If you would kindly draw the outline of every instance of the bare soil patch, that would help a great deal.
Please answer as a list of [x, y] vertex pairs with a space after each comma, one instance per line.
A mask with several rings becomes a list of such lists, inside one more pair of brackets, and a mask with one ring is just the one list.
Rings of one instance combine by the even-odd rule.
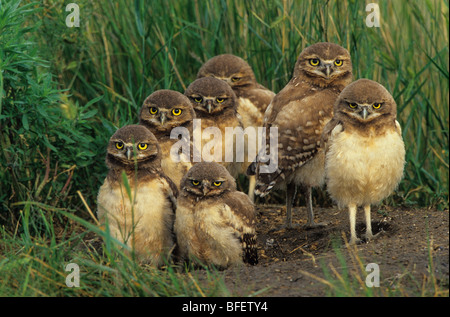
[[[297, 206], [293, 215], [294, 221], [299, 227], [292, 229], [278, 229], [285, 222], [285, 206], [257, 205], [259, 222], [257, 227], [260, 259], [259, 265], [228, 269], [222, 272], [227, 286], [235, 296], [248, 294], [249, 291], [265, 296], [321, 296], [330, 295], [330, 287], [317, 279], [326, 279], [324, 271], [330, 271], [333, 278], [338, 279], [333, 272], [333, 268], [341, 275], [344, 269], [353, 272], [361, 272], [360, 262], [365, 266], [370, 263], [378, 263], [380, 270], [380, 295], [389, 295], [388, 290], [398, 288], [397, 295], [414, 296], [425, 295], [424, 290], [437, 283], [441, 289], [448, 290], [449, 280], [449, 212], [430, 209], [410, 209], [402, 207], [395, 208], [387, 206], [372, 207], [372, 226], [374, 234], [382, 232], [377, 238], [367, 243], [360, 244], [353, 248], [345, 247], [345, 240], [349, 238], [349, 228], [348, 211], [335, 208], [315, 208], [316, 220], [330, 222], [326, 227], [307, 230], [302, 226], [306, 223], [306, 208]], [[365, 231], [363, 212], [358, 212], [357, 227], [359, 236]], [[343, 256], [337, 258], [337, 252]]]

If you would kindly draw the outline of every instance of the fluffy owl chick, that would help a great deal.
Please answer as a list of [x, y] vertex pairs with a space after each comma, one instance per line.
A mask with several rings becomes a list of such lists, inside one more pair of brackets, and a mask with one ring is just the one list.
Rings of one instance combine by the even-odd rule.
[[[155, 137], [145, 126], [135, 125], [129, 125], [118, 129], [111, 138], [107, 147], [106, 164], [109, 170], [106, 178], [98, 193], [98, 217], [102, 223], [108, 226], [112, 236], [132, 248], [140, 261], [159, 267], [168, 257], [174, 245], [173, 232], [174, 213], [176, 208], [176, 200], [177, 188], [161, 169], [161, 150]], [[131, 198], [124, 183], [124, 182], [124, 174], [131, 190]]]
[[356, 213], [358, 205], [364, 207], [366, 223], [366, 240], [373, 238], [371, 226], [370, 205], [381, 201], [393, 192], [402, 178], [405, 161], [405, 149], [401, 134], [401, 127], [396, 120], [397, 110], [395, 101], [389, 92], [379, 83], [366, 79], [361, 79], [352, 83], [343, 90], [334, 106], [334, 117], [326, 126], [323, 133], [323, 139], [326, 144], [326, 159], [325, 164], [327, 189], [331, 197], [341, 206], [347, 206], [349, 211], [351, 236], [350, 243], [354, 244], [359, 241], [355, 231]]
[[[139, 123], [149, 129], [156, 137], [161, 148], [162, 157], [161, 166], [165, 174], [178, 186], [185, 173], [192, 167], [191, 158], [193, 153], [192, 142], [192, 130], [195, 113], [189, 99], [184, 95], [176, 91], [170, 90], [158, 90], [146, 98], [140, 111]], [[187, 134], [181, 135], [181, 139], [170, 137], [175, 128], [186, 128]], [[179, 142], [185, 142], [185, 147], [175, 145]]]
[[[264, 114], [267, 107], [276, 94], [257, 82], [253, 71], [250, 65], [243, 59], [237, 56], [230, 54], [222, 54], [209, 59], [200, 69], [196, 78], [209, 77], [214, 77], [225, 81], [231, 86], [237, 97], [237, 112], [241, 117], [244, 128], [251, 127], [257, 128], [262, 126]], [[249, 179], [249, 197], [254, 201], [255, 176], [251, 175]], [[248, 142], [248, 146], [253, 147], [249, 152], [256, 153], [257, 147], [257, 142], [255, 137], [255, 142]], [[244, 173], [254, 158], [247, 159], [247, 164], [243, 164]]]
[[247, 195], [236, 190], [236, 184], [234, 179], [224, 167], [214, 162], [203, 162], [194, 165], [184, 177], [181, 184], [176, 213], [176, 218], [174, 228], [176, 234], [179, 251], [182, 258], [200, 262], [205, 265], [213, 265], [219, 268], [224, 268], [244, 262], [254, 265], [258, 262], [256, 243], [255, 223], [256, 218], [254, 206]]
[[[266, 162], [259, 161], [256, 165], [257, 181], [255, 193], [261, 196], [265, 196], [274, 188], [286, 189], [286, 206], [287, 212], [286, 227], [292, 227], [292, 217], [291, 210], [298, 186], [304, 189], [308, 214], [307, 227], [315, 227], [322, 224], [315, 224], [311, 195], [312, 187], [324, 185], [324, 153], [321, 149], [321, 136], [324, 125], [332, 118], [334, 103], [342, 89], [352, 81], [352, 66], [350, 56], [347, 50], [336, 44], [330, 43], [317, 43], [304, 49], [297, 60], [293, 73], [293, 77], [285, 87], [276, 95], [266, 111], [264, 127], [269, 131], [273, 128], [278, 128], [278, 150], [265, 153], [270, 159]], [[270, 173], [261, 173], [261, 166], [270, 164], [275, 161], [278, 165], [277, 171]], [[249, 174], [254, 170], [254, 166], [249, 167]], [[265, 143], [269, 146], [269, 140]]]
[[214, 77], [225, 81], [231, 86], [237, 97], [238, 106], [237, 111], [241, 116], [244, 127], [253, 126], [262, 126], [264, 113], [267, 107], [276, 94], [257, 82], [253, 71], [250, 65], [243, 59], [237, 56], [230, 54], [222, 54], [212, 58], [202, 65], [197, 75], [197, 78], [208, 77]]
[[201, 152], [203, 161], [215, 161], [226, 167], [232, 176], [235, 177], [241, 172], [245, 159], [246, 153], [242, 153], [242, 160], [237, 159], [240, 154], [247, 149], [245, 141], [238, 154], [236, 148], [236, 137], [226, 137], [227, 128], [233, 130], [236, 128], [244, 128], [237, 114], [237, 109], [236, 96], [230, 86], [223, 81], [212, 77], [205, 77], [196, 80], [189, 85], [184, 94], [191, 100], [197, 119], [201, 119], [201, 131], [202, 135], [201, 144], [193, 144]]

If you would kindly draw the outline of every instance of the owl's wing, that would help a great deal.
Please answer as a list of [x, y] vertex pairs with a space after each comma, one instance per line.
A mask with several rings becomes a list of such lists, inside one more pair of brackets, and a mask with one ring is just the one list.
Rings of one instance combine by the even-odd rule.
[[178, 190], [177, 187], [173, 181], [161, 171], [160, 176], [164, 185], [164, 191], [166, 194], [166, 196], [170, 201], [172, 205], [172, 210], [175, 212], [177, 205]]
[[342, 123], [337, 119], [333, 118], [326, 124], [323, 130], [321, 137], [321, 145], [322, 147], [325, 151], [326, 152], [328, 148], [328, 142], [333, 131], [336, 127], [341, 126]]
[[[257, 175], [257, 181], [255, 193], [261, 196], [267, 195], [274, 186], [279, 182], [284, 181], [287, 175], [295, 172], [296, 169], [302, 166], [313, 158], [321, 147], [321, 137], [324, 126], [332, 117], [332, 108], [336, 95], [327, 91], [323, 91], [297, 100], [292, 100], [279, 110], [272, 122], [267, 124], [269, 129], [278, 128], [278, 153], [273, 153], [272, 148], [270, 151], [270, 160], [266, 162], [258, 162]], [[276, 159], [277, 155], [277, 167], [275, 172], [261, 172], [261, 165], [273, 163], [272, 159]]]
[[[269, 143], [270, 136], [269, 132], [271, 127], [279, 112], [284, 106], [286, 101], [283, 96], [293, 96], [293, 98], [298, 97], [298, 93], [291, 88], [294, 86], [287, 84], [277, 95], [270, 91], [273, 94], [270, 101], [267, 106], [264, 113], [263, 126], [266, 130], [266, 147]], [[255, 159], [248, 167], [246, 171], [247, 175], [256, 175], [259, 166], [258, 161], [263, 157], [267, 151], [267, 147], [259, 150]]]
[[253, 204], [247, 195], [241, 192], [236, 191], [224, 196], [224, 210], [223, 214], [224, 222], [233, 229], [236, 235], [239, 239], [242, 245], [243, 251], [243, 258], [244, 262], [254, 265], [258, 264], [257, 245], [255, 228], [256, 220], [256, 216], [254, 206]]

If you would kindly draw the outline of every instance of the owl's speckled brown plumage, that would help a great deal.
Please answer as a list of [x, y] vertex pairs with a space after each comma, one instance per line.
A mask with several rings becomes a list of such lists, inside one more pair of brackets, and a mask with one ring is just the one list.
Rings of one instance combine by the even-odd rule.
[[[140, 124], [148, 128], [156, 137], [160, 145], [162, 154], [162, 160], [161, 165], [165, 174], [170, 177], [177, 186], [179, 186], [181, 179], [184, 175], [192, 166], [192, 156], [193, 152], [192, 141], [192, 132], [193, 120], [195, 117], [195, 112], [188, 98], [184, 95], [176, 91], [170, 90], [158, 90], [146, 98], [140, 111]], [[189, 145], [189, 157], [181, 151], [171, 154], [171, 150], [175, 143], [179, 142], [179, 139], [171, 138], [171, 133], [173, 129], [178, 127], [185, 127], [189, 132], [189, 138], [181, 139]]]
[[[218, 157], [217, 162], [226, 167], [232, 176], [235, 178], [242, 169], [243, 162], [239, 162], [234, 159], [232, 162], [226, 161], [226, 149], [235, 149], [235, 142], [234, 138], [226, 139], [226, 128], [244, 128], [237, 114], [237, 109], [236, 96], [230, 86], [223, 81], [212, 77], [205, 77], [196, 80], [189, 85], [184, 94], [190, 99], [196, 114], [196, 118], [201, 120], [201, 125], [202, 135], [201, 146], [193, 145], [205, 152], [205, 143], [210, 147], [214, 139], [204, 130], [207, 128], [218, 128], [221, 134], [221, 138], [215, 139], [222, 142], [217, 147], [222, 149], [222, 158]], [[232, 156], [236, 159], [236, 154]]]
[[[237, 112], [241, 117], [244, 128], [251, 127], [257, 128], [262, 126], [264, 114], [268, 105], [276, 94], [258, 83], [251, 67], [245, 60], [237, 56], [230, 54], [222, 54], [212, 58], [202, 65], [197, 75], [197, 78], [208, 77], [214, 77], [225, 81], [231, 86], [237, 97]], [[255, 177], [250, 175], [249, 186], [249, 197], [254, 201]], [[253, 142], [249, 142], [248, 146], [253, 148], [248, 151], [250, 152], [258, 150], [257, 141]], [[244, 172], [254, 159], [253, 157], [247, 160], [246, 164], [243, 164]]]
[[352, 79], [352, 66], [350, 56], [347, 50], [336, 44], [330, 43], [317, 43], [304, 49], [297, 61], [293, 73], [293, 77], [285, 87], [276, 95], [266, 111], [264, 120], [266, 129], [278, 127], [278, 170], [273, 173], [259, 173], [259, 168], [263, 163], [254, 164], [249, 169], [249, 173], [256, 168], [257, 176], [256, 194], [263, 196], [269, 193], [273, 187], [286, 189], [287, 217], [287, 226], [292, 227], [291, 209], [297, 186], [305, 187], [308, 213], [308, 227], [316, 226], [311, 201], [311, 187], [320, 186], [324, 183], [324, 154], [322, 150], [320, 141], [323, 128], [332, 117], [333, 104], [341, 91]]
[[371, 239], [373, 236], [371, 228], [370, 205], [381, 201], [393, 192], [402, 178], [405, 161], [405, 149], [401, 134], [401, 128], [396, 119], [397, 111], [396, 104], [390, 93], [379, 83], [366, 79], [360, 79], [347, 86], [341, 93], [334, 106], [334, 117], [326, 126], [323, 133], [323, 139], [326, 144], [326, 161], [325, 165], [327, 189], [331, 197], [341, 206], [347, 206], [349, 210], [351, 235], [350, 243], [354, 244], [359, 241], [355, 233], [356, 211], [358, 206], [363, 206], [365, 211], [366, 225], [366, 239]]
[[247, 195], [236, 190], [236, 184], [234, 179], [224, 167], [214, 162], [204, 162], [194, 165], [182, 180], [179, 194], [174, 230], [176, 234], [179, 251], [182, 258], [197, 261], [203, 264], [224, 268], [244, 262], [254, 265], [258, 263], [255, 228], [256, 216], [254, 206]]
[[[109, 172], [98, 193], [98, 208], [97, 213], [101, 223], [108, 225], [112, 236], [132, 248], [140, 261], [156, 266], [162, 265], [169, 256], [174, 245], [174, 240], [172, 232], [176, 202], [177, 188], [161, 169], [161, 150], [155, 137], [145, 126], [135, 125], [129, 125], [117, 130], [108, 142], [106, 161]], [[128, 196], [126, 187], [123, 181], [123, 172], [126, 177], [132, 197]]]

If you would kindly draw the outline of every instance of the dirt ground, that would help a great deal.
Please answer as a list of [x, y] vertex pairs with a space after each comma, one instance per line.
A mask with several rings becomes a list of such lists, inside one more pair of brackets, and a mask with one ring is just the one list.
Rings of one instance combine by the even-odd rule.
[[[326, 227], [306, 230], [303, 226], [306, 222], [306, 207], [296, 207], [293, 215], [294, 223], [300, 225], [293, 229], [278, 229], [285, 222], [285, 207], [259, 205], [257, 208], [259, 221], [257, 229], [259, 246], [259, 264], [255, 266], [247, 266], [228, 269], [222, 272], [227, 286], [233, 294], [237, 296], [255, 292], [255, 295], [288, 297], [295, 296], [315, 296], [336, 295], [326, 283], [320, 279], [325, 277], [325, 272], [329, 273], [327, 280], [339, 281], [347, 267], [350, 279], [355, 281], [355, 285], [359, 290], [350, 290], [350, 294], [357, 296], [364, 294], [364, 288], [358, 284], [357, 275], [365, 282], [365, 275], [374, 271], [365, 272], [366, 265], [370, 263], [378, 264], [380, 275], [380, 286], [377, 295], [386, 296], [394, 294], [398, 296], [408, 296], [433, 295], [434, 285], [438, 284], [440, 290], [445, 290], [448, 297], [449, 277], [449, 212], [426, 209], [412, 209], [381, 206], [372, 208], [372, 226], [374, 234], [381, 232], [374, 240], [351, 247], [345, 245], [345, 240], [349, 238], [349, 228], [348, 211], [335, 208], [315, 208], [317, 222], [324, 221], [329, 223]], [[365, 228], [363, 211], [358, 210], [357, 225], [358, 237], [364, 232]], [[397, 289], [395, 293], [388, 292]]]

